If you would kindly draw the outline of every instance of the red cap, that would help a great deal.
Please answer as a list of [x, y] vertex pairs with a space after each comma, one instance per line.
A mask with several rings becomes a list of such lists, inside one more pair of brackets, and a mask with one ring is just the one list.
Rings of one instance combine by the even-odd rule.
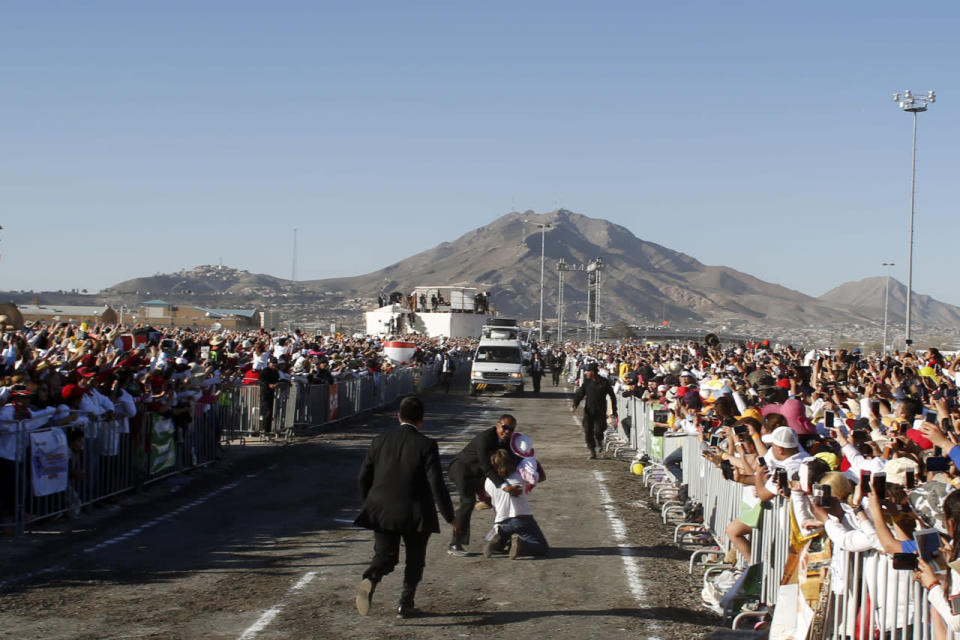
[[69, 401], [82, 397], [84, 394], [84, 390], [76, 384], [66, 384], [61, 391], [61, 395], [63, 399]]

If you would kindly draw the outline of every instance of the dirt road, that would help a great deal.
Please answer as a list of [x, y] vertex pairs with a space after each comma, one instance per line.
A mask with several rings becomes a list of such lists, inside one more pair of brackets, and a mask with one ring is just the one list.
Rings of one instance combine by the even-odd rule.
[[387, 577], [377, 590], [369, 617], [358, 617], [354, 607], [354, 591], [372, 552], [372, 533], [351, 526], [358, 507], [356, 473], [371, 437], [397, 423], [392, 411], [375, 413], [283, 446], [233, 448], [223, 463], [186, 480], [153, 486], [150, 496], [124, 499], [122, 507], [100, 509], [67, 526], [53, 526], [22, 541], [3, 541], [0, 604], [0, 638], [99, 639], [104, 638], [305, 639], [594, 638], [628, 637], [676, 640], [703, 637], [720, 621], [699, 605], [699, 582], [686, 574], [685, 555], [677, 550], [625, 461], [587, 460], [581, 432], [569, 410], [569, 388], [545, 386], [542, 395], [468, 397], [465, 390], [425, 395], [428, 417], [423, 431], [438, 440], [445, 461], [481, 429], [491, 426], [502, 412], [516, 415], [520, 431], [530, 435], [549, 479], [530, 494], [534, 512], [551, 545], [551, 557], [541, 559], [482, 558], [480, 540], [492, 521], [491, 510], [475, 512], [471, 558], [456, 558], [445, 554], [450, 528], [431, 538], [424, 581], [416, 599], [425, 617], [399, 621], [394, 614], [402, 576], [401, 570]]

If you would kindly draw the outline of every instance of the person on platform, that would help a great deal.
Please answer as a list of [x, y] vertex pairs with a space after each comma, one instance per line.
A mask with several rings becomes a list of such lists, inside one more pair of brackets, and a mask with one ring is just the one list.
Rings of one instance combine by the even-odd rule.
[[544, 374], [544, 363], [538, 351], [533, 354], [533, 359], [530, 365], [530, 374], [532, 381], [533, 389], [534, 393], [540, 393], [541, 379]]
[[374, 557], [364, 573], [356, 595], [356, 608], [361, 615], [368, 615], [376, 586], [399, 563], [399, 549], [401, 540], [405, 548], [404, 578], [397, 613], [400, 618], [416, 617], [421, 612], [415, 605], [415, 593], [424, 571], [427, 545], [431, 533], [440, 533], [437, 508], [446, 522], [453, 524], [455, 536], [457, 529], [451, 498], [443, 479], [437, 442], [421, 434], [424, 418], [424, 407], [420, 399], [408, 395], [401, 401], [398, 414], [399, 426], [374, 438], [361, 467], [359, 481], [363, 507], [355, 522], [357, 526], [374, 530]]
[[584, 413], [582, 423], [586, 444], [590, 452], [589, 459], [597, 459], [597, 447], [603, 445], [603, 435], [607, 425], [606, 419], [608, 411], [607, 398], [611, 400], [613, 417], [617, 418], [617, 400], [612, 388], [607, 379], [598, 375], [599, 365], [595, 362], [590, 362], [584, 372], [584, 380], [577, 390], [573, 402], [571, 413], [575, 412], [580, 403], [584, 400]]
[[507, 488], [510, 494], [519, 494], [523, 488], [519, 486], [509, 487], [502, 476], [496, 473], [491, 464], [490, 459], [494, 452], [501, 449], [509, 451], [511, 437], [516, 428], [516, 420], [511, 414], [503, 414], [494, 426], [479, 433], [453, 458], [448, 468], [448, 476], [459, 492], [459, 501], [456, 513], [456, 523], [448, 551], [450, 555], [461, 557], [469, 555], [464, 547], [470, 540], [470, 520], [476, 504], [478, 491], [483, 488], [485, 479], [489, 479], [497, 489]]

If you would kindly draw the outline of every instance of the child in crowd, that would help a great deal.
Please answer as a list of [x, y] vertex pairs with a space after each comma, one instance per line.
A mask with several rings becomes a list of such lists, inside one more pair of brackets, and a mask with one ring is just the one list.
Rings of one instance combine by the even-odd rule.
[[[499, 489], [488, 478], [485, 482], [485, 489], [492, 499], [495, 510], [494, 526], [488, 535], [484, 551], [485, 557], [504, 552], [509, 541], [509, 558], [514, 559], [521, 555], [543, 556], [548, 553], [549, 547], [546, 539], [539, 526], [534, 518], [525, 492], [513, 497], [506, 489]], [[509, 485], [517, 485], [532, 486], [525, 481], [518, 469], [518, 458], [521, 465], [529, 458], [533, 458], [535, 470], [536, 464], [531, 445], [528, 456], [518, 457], [503, 449], [497, 450], [491, 457], [491, 464], [498, 475], [504, 478]], [[528, 465], [524, 473], [532, 478]], [[539, 472], [534, 472], [539, 480]]]

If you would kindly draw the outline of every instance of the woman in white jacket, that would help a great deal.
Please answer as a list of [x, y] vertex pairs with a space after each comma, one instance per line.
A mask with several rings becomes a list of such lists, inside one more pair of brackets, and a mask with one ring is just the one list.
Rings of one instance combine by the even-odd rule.
[[844, 636], [854, 636], [859, 585], [854, 579], [857, 554], [874, 550], [877, 546], [877, 536], [872, 524], [857, 503], [853, 484], [842, 472], [830, 472], [821, 477], [820, 484], [830, 486], [832, 495], [831, 504], [822, 507], [812, 503], [813, 516], [822, 523], [825, 531], [831, 542], [831, 572], [830, 587], [834, 596], [831, 602], [830, 613], [826, 626]]
[[916, 578], [928, 592], [928, 600], [931, 607], [931, 617], [936, 638], [939, 640], [947, 637], [947, 630], [956, 633], [960, 632], [960, 615], [952, 612], [950, 601], [960, 596], [960, 540], [960, 491], [955, 491], [944, 499], [942, 507], [944, 519], [949, 534], [949, 541], [944, 541], [941, 550], [941, 557], [948, 558], [947, 564], [951, 570], [943, 578], [939, 578], [930, 565], [920, 558]]

